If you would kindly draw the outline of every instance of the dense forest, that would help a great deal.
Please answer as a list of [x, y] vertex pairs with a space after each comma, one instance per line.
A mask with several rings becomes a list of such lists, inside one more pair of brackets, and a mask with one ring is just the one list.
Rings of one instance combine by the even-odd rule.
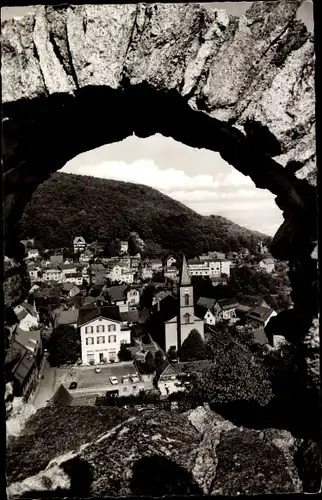
[[34, 237], [46, 248], [70, 247], [74, 236], [81, 235], [89, 242], [98, 241], [107, 241], [118, 238], [127, 240], [130, 233], [134, 231], [144, 240], [151, 253], [159, 254], [164, 251], [173, 253], [184, 252], [190, 257], [209, 251], [236, 251], [243, 247], [253, 251], [260, 240], [269, 244], [270, 238], [260, 233], [246, 229], [220, 216], [202, 216], [182, 204], [152, 188], [143, 185], [78, 175], [61, 173], [55, 173], [35, 191], [31, 200], [26, 207], [21, 222], [21, 238]]

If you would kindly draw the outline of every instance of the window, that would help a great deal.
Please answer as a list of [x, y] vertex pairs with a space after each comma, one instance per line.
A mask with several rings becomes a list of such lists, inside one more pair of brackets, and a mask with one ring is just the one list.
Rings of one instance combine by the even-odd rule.
[[105, 330], [104, 325], [98, 325], [96, 328], [96, 332], [99, 333], [103, 333]]
[[121, 341], [120, 339], [120, 344], [128, 344], [127, 340], [123, 339]]
[[94, 360], [94, 353], [88, 353], [87, 356], [87, 360], [88, 362]]
[[109, 335], [108, 338], [108, 342], [111, 343], [115, 343], [116, 341], [116, 335]]
[[185, 323], [188, 324], [190, 320], [190, 314], [186, 313], [184, 316]]
[[97, 337], [97, 344], [104, 344], [105, 342], [105, 336], [101, 336]]
[[116, 325], [108, 325], [108, 330], [109, 332], [114, 331], [116, 331]]
[[184, 297], [185, 301], [185, 306], [189, 306], [189, 294], [186, 293]]
[[90, 345], [94, 344], [94, 339], [93, 337], [89, 337], [87, 338], [86, 339], [86, 345]]
[[85, 332], [86, 334], [91, 333], [93, 333], [93, 328], [92, 326], [89, 326], [85, 327]]

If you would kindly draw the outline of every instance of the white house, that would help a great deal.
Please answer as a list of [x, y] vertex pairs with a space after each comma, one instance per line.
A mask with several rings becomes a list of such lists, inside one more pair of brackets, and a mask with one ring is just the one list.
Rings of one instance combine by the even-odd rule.
[[196, 304], [195, 309], [195, 315], [199, 318], [203, 320], [206, 324], [214, 326], [216, 323], [216, 318], [214, 314], [212, 313], [210, 309], [204, 306]]
[[63, 276], [63, 281], [66, 282], [73, 283], [77, 285], [81, 285], [83, 282], [83, 277], [82, 273], [76, 272], [70, 272], [72, 273], [67, 273], [64, 275]]
[[70, 264], [62, 263], [64, 264], [59, 264], [58, 267], [61, 271], [63, 280], [67, 274], [78, 272], [77, 271], [77, 267], [76, 263], [72, 263]]
[[56, 281], [58, 282], [62, 280], [62, 273], [60, 269], [56, 268], [48, 268], [43, 271], [43, 280], [46, 281]]
[[173, 256], [169, 256], [166, 260], [166, 267], [169, 268], [174, 265], [176, 264], [176, 260]]
[[201, 259], [190, 259], [188, 262], [189, 271], [191, 276], [207, 276], [211, 277], [220, 276], [225, 273], [229, 278], [230, 274], [230, 261], [226, 259], [214, 259], [210, 260], [206, 259], [207, 260]]
[[40, 273], [41, 269], [40, 268], [33, 265], [32, 266], [28, 266], [28, 271], [31, 282], [36, 281], [40, 278]]
[[128, 241], [124, 241], [126, 240], [122, 241], [121, 242], [121, 250], [120, 248], [121, 253], [127, 253], [128, 251]]
[[173, 266], [167, 267], [164, 271], [164, 276], [169, 279], [174, 280], [176, 280], [178, 276], [179, 272], [175, 265], [171, 265]]
[[272, 273], [275, 269], [275, 264], [273, 259], [269, 258], [265, 259], [262, 259], [259, 263], [259, 267], [260, 269], [265, 271], [268, 273]]
[[128, 309], [135, 308], [139, 305], [140, 301], [140, 294], [139, 290], [135, 288], [130, 288], [132, 289], [127, 290], [126, 294], [128, 306]]
[[120, 350], [121, 344], [130, 344], [131, 340], [130, 329], [122, 329], [122, 320], [120, 316], [119, 306], [105, 306], [107, 307], [80, 308], [79, 312], [78, 325], [80, 331], [81, 341], [82, 362], [86, 365], [94, 363], [98, 364], [103, 362], [117, 361], [117, 356]]
[[236, 318], [236, 309], [239, 305], [238, 301], [234, 298], [228, 298], [224, 299], [221, 299], [216, 301], [213, 311], [215, 316], [217, 320], [221, 321], [222, 320], [228, 320]]
[[17, 305], [14, 309], [14, 311], [18, 320], [20, 329], [25, 331], [29, 331], [32, 327], [38, 327], [39, 323], [38, 322], [38, 317], [37, 313], [33, 307], [29, 304], [24, 302], [23, 304]]
[[88, 264], [93, 258], [94, 254], [87, 248], [81, 254], [79, 258], [79, 262], [82, 264]]
[[85, 249], [86, 245], [85, 239], [81, 236], [78, 236], [74, 238], [73, 243], [74, 253], [81, 252]]
[[140, 273], [141, 279], [145, 280], [146, 279], [152, 279], [153, 273], [152, 268], [150, 265], [146, 264], [142, 264], [141, 266]]
[[39, 257], [39, 253], [38, 249], [29, 249], [28, 252], [27, 258], [30, 259], [34, 259]]
[[153, 259], [149, 261], [153, 272], [157, 272], [162, 271], [163, 267], [162, 260], [160, 259]]

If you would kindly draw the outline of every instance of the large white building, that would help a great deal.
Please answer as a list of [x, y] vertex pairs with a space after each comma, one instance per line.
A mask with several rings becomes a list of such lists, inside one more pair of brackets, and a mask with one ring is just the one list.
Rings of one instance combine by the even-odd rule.
[[117, 356], [120, 350], [121, 344], [130, 344], [131, 340], [130, 335], [130, 329], [125, 325], [121, 318], [118, 306], [94, 307], [90, 308], [86, 307], [79, 309], [78, 327], [80, 331], [81, 341], [82, 362], [86, 365], [91, 364], [97, 364], [105, 362], [117, 361]]
[[226, 259], [211, 259], [213, 260], [200, 259], [190, 259], [188, 262], [189, 272], [191, 276], [212, 277], [220, 276], [225, 273], [229, 278], [230, 274], [230, 261]]

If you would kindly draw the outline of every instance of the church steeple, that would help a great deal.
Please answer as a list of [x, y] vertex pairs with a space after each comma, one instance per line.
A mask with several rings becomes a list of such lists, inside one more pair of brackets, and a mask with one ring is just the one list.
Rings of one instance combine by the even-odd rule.
[[185, 255], [183, 255], [182, 265], [180, 279], [180, 285], [178, 286], [189, 286], [191, 285], [191, 281], [188, 266], [186, 260]]

